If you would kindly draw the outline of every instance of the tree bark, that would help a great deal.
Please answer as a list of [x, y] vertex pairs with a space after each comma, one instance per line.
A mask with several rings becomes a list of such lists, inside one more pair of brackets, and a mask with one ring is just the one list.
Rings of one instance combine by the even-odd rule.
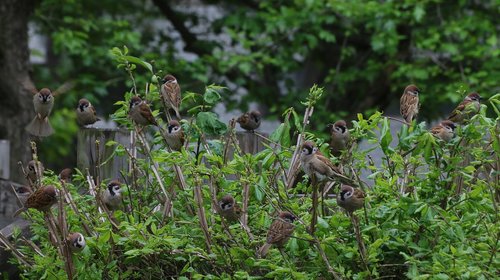
[[0, 101], [0, 139], [6, 139], [10, 140], [10, 179], [14, 181], [25, 182], [17, 164], [18, 160], [25, 163], [30, 159], [29, 135], [24, 128], [34, 116], [32, 101], [32, 96], [28, 88], [33, 85], [29, 75], [30, 67], [28, 41], [28, 25], [29, 17], [34, 10], [36, 1], [32, 0], [2, 0], [0, 3]]

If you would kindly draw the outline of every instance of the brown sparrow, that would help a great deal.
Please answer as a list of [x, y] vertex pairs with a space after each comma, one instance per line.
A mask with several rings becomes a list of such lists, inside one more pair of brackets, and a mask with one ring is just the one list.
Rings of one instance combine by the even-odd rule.
[[296, 218], [294, 215], [286, 211], [281, 211], [278, 216], [273, 222], [268, 230], [266, 242], [259, 250], [259, 254], [261, 257], [265, 257], [268, 251], [273, 244], [280, 248], [286, 244], [293, 232], [295, 227], [293, 223]]
[[455, 134], [453, 130], [457, 127], [456, 126], [453, 122], [448, 120], [444, 120], [439, 124], [435, 126], [431, 129], [431, 133], [436, 137], [446, 142], [447, 142], [451, 141]]
[[93, 124], [98, 121], [99, 121], [99, 119], [96, 114], [96, 110], [95, 109], [87, 99], [80, 99], [79, 101], [78, 106], [76, 110], [77, 120], [78, 125], [80, 126], [84, 126], [88, 125]]
[[312, 141], [305, 141], [302, 146], [301, 158], [302, 168], [305, 173], [311, 178], [314, 176], [318, 181], [332, 180], [333, 176], [341, 173], [338, 167], [337, 167], [327, 158], [321, 153]]
[[32, 160], [28, 162], [27, 168], [27, 172], [29, 180], [33, 183], [39, 181], [37, 180], [42, 178], [44, 170], [44, 168], [43, 164], [39, 161]]
[[18, 210], [14, 213], [14, 218], [22, 212], [30, 208], [33, 208], [43, 212], [49, 210], [51, 206], [57, 202], [57, 195], [55, 187], [51, 185], [47, 185], [49, 186], [41, 187], [28, 197], [23, 207]]
[[247, 112], [243, 114], [236, 120], [240, 125], [240, 127], [248, 131], [253, 131], [259, 127], [261, 123], [261, 113], [256, 110], [252, 110], [254, 111]]
[[467, 95], [461, 103], [456, 107], [447, 119], [455, 123], [462, 124], [468, 119], [469, 119], [480, 111], [480, 104], [481, 98], [479, 94], [474, 92]]
[[43, 88], [33, 96], [33, 100], [34, 108], [36, 115], [34, 119], [26, 126], [26, 130], [31, 134], [35, 136], [41, 137], [45, 137], [49, 136], [55, 132], [49, 122], [48, 116], [50, 115], [54, 103], [54, 99], [51, 91], [47, 88]]
[[85, 248], [86, 244], [85, 238], [84, 237], [81, 233], [77, 232], [73, 233], [71, 233], [66, 237], [66, 241], [68, 244], [71, 251], [71, 252], [76, 253], [81, 251]]
[[331, 125], [331, 134], [330, 147], [333, 155], [337, 156], [341, 156], [340, 155], [342, 151], [347, 149], [350, 139], [350, 134], [345, 121], [344, 120], [340, 120]]
[[175, 111], [176, 116], [180, 121], [181, 117], [179, 111], [182, 99], [181, 96], [181, 90], [179, 85], [176, 79], [173, 75], [168, 74], [160, 81], [162, 82], [161, 89], [161, 94], [164, 105], [167, 110], [172, 109]]
[[59, 180], [64, 181], [66, 183], [70, 182], [71, 180], [72, 173], [72, 169], [68, 168], [65, 168], [60, 172], [58, 176]]
[[29, 196], [33, 193], [31, 188], [28, 186], [21, 186], [17, 188], [16, 187], [15, 192], [17, 197], [21, 203], [21, 207], [25, 204]]
[[144, 101], [138, 96], [133, 96], [131, 99], [130, 104], [129, 117], [136, 123], [140, 125], [144, 126], [152, 124], [153, 125], [157, 125], [157, 123], [148, 104]]
[[122, 203], [122, 198], [121, 191], [122, 193], [121, 183], [117, 180], [113, 180], [108, 184], [106, 189], [103, 191], [102, 196], [102, 200], [106, 206], [109, 210], [115, 210], [119, 209]]
[[176, 151], [180, 151], [185, 141], [184, 133], [180, 124], [177, 120], [171, 120], [168, 125], [167, 130], [165, 135], [165, 139], [168, 145], [171, 149]]
[[343, 184], [341, 187], [341, 190], [337, 197], [337, 204], [349, 212], [353, 212], [358, 209], [362, 208], [364, 204], [365, 193], [359, 189], [353, 187], [348, 185]]
[[219, 209], [218, 213], [227, 220], [233, 222], [234, 222], [238, 221], [242, 214], [242, 212], [240, 208], [233, 197], [234, 196], [232, 196], [228, 194], [221, 198], [218, 202]]
[[404, 91], [403, 95], [401, 96], [400, 103], [400, 112], [405, 121], [409, 124], [411, 124], [412, 120], [415, 119], [419, 111], [419, 94], [420, 90], [416, 86], [412, 84], [407, 86]]

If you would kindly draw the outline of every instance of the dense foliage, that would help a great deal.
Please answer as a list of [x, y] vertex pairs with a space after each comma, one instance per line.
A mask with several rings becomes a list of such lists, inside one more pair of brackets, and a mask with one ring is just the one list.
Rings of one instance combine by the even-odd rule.
[[[492, 279], [499, 274], [498, 240], [500, 236], [498, 221], [500, 146], [500, 95], [494, 95], [483, 104], [480, 113], [472, 118], [469, 124], [459, 127], [456, 137], [448, 144], [433, 137], [423, 122], [402, 127], [396, 140], [391, 137], [389, 121], [379, 112], [369, 115], [359, 114], [351, 124], [351, 133], [356, 140], [368, 140], [374, 147], [362, 150], [354, 143], [350, 151], [332, 160], [339, 163], [346, 175], [367, 192], [366, 208], [357, 211], [363, 242], [368, 250], [364, 259], [361, 255], [351, 219], [337, 207], [334, 199], [325, 199], [326, 213], [319, 218], [316, 233], [310, 234], [307, 230], [311, 216], [311, 188], [308, 177], [301, 177], [293, 188], [287, 183], [296, 143], [304, 136], [317, 142], [324, 154], [329, 154], [326, 139], [318, 138], [308, 124], [295, 111], [307, 108], [322, 111], [324, 90], [314, 86], [300, 106], [286, 110], [283, 122], [267, 141], [269, 147], [254, 155], [241, 153], [235, 142], [234, 129], [217, 121], [209, 111], [221, 97], [222, 87], [209, 86], [203, 94], [192, 93], [183, 99], [191, 101], [190, 119], [183, 121], [183, 126], [193, 145], [179, 152], [168, 152], [159, 132], [148, 129], [154, 136], [146, 149], [142, 136], [137, 138], [136, 148], [145, 156], [131, 159], [135, 170], [123, 175], [127, 186], [123, 209], [113, 213], [99, 212], [95, 197], [88, 193], [89, 182], [85, 174], [79, 173], [67, 187], [80, 214], [65, 203], [64, 210], [70, 230], [85, 233], [87, 246], [81, 253], [72, 255], [78, 279], [163, 279], [169, 277], [184, 279], [264, 279], [332, 279], [328, 267], [341, 278], [358, 279], [382, 278], [445, 279]], [[33, 239], [40, 249], [38, 253], [21, 241], [17, 241], [30, 266], [23, 266], [23, 276], [30, 279], [49, 279], [66, 278], [64, 261], [49, 239], [45, 220], [40, 212], [29, 210], [29, 216], [32, 221]], [[119, 123], [131, 129], [134, 125], [126, 118], [127, 102], [135, 91], [155, 104], [158, 98], [157, 76], [148, 63], [128, 54], [126, 49], [114, 48], [112, 54], [124, 76], [134, 80], [135, 87], [125, 93], [113, 117]], [[256, 249], [264, 243], [267, 230], [278, 209], [287, 209], [299, 217], [293, 237], [286, 246], [283, 254], [274, 248], [265, 260], [256, 256]], [[239, 224], [230, 224], [214, 212], [214, 201], [229, 192], [241, 203], [248, 196], [248, 225], [251, 235]], [[381, 165], [374, 164], [370, 157], [371, 151], [377, 147], [383, 151]], [[134, 155], [118, 143], [107, 143], [116, 146], [117, 155]], [[56, 177], [49, 171], [43, 182], [61, 186]], [[167, 197], [173, 200], [170, 215], [164, 215]], [[486, 117], [487, 106], [496, 113], [496, 118]], [[145, 69], [148, 74], [137, 79], [137, 69]], [[146, 96], [145, 87], [144, 80], [152, 80]], [[362, 171], [370, 174], [366, 180], [358, 176]], [[233, 150], [233, 158], [227, 158], [227, 149]], [[101, 190], [110, 178], [105, 178], [100, 186]], [[315, 121], [318, 117], [314, 112], [309, 120]], [[52, 212], [57, 216], [61, 213], [54, 208]], [[249, 196], [243, 191], [249, 187]]]

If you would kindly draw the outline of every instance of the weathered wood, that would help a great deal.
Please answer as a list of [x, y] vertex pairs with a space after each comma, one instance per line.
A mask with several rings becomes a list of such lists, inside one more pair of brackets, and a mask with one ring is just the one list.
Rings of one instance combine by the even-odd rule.
[[[265, 149], [266, 148], [264, 145], [265, 142], [263, 138], [254, 133], [245, 131], [241, 131], [243, 132], [236, 132], [236, 137], [238, 141], [240, 149], [243, 154], [249, 153], [251, 154], [255, 154]], [[260, 133], [261, 136], [268, 138], [268, 134]]]
[[17, 197], [12, 189], [11, 185], [16, 188], [21, 186], [17, 184], [10, 181], [0, 179], [0, 229], [7, 225], [13, 222], [14, 220], [12, 216], [14, 212], [18, 210], [20, 206], [18, 203]]
[[10, 175], [10, 141], [8, 140], [1, 139], [0, 142], [0, 178], [5, 180], [9, 179]]

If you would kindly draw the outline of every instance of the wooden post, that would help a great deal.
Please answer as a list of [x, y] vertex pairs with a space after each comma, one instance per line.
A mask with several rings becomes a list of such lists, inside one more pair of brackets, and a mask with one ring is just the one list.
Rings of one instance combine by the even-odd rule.
[[10, 142], [11, 141], [2, 139], [1, 141], [0, 139], [0, 160], [1, 158], [0, 165], [0, 178], [3, 179], [9, 179], [10, 175]]
[[[244, 155], [246, 153], [255, 154], [265, 149], [266, 147], [262, 144], [265, 143], [265, 142], [263, 138], [254, 133], [245, 131], [241, 131], [236, 132], [236, 137], [238, 141], [241, 151]], [[264, 137], [268, 138], [268, 135], [263, 133], [259, 133]]]

